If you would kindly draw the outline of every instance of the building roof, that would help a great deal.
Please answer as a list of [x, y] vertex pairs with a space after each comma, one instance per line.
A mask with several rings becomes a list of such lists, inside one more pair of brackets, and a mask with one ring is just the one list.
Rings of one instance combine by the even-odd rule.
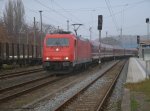
[[140, 44], [143, 45], [150, 45], [150, 39], [148, 40], [140, 40]]

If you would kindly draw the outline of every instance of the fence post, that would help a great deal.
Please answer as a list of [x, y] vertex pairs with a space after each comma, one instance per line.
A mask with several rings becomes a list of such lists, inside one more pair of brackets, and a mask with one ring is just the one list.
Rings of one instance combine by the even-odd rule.
[[19, 44], [17, 44], [17, 61], [20, 62], [20, 49], [19, 51], [20, 47], [19, 49]]
[[14, 60], [14, 43], [12, 43], [12, 60]]
[[9, 45], [10, 44], [6, 43], [6, 60], [10, 59], [9, 58]]
[[25, 53], [24, 44], [22, 44], [22, 48], [23, 52], [22, 51], [23, 57], [23, 61], [25, 57]]
[[34, 53], [34, 50], [33, 45], [31, 45], [32, 49], [32, 60], [34, 57], [33, 58]]

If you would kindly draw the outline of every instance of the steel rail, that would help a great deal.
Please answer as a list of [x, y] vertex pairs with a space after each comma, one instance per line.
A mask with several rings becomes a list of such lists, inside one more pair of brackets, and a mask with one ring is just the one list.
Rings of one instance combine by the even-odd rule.
[[122, 72], [123, 67], [124, 69], [125, 62], [124, 65], [122, 65], [119, 72], [118, 71], [118, 75], [117, 73], [115, 79], [113, 79], [112, 84], [111, 84], [109, 88], [108, 86], [108, 89], [104, 96], [103, 97], [102, 101], [100, 102], [96, 111], [99, 111], [103, 109], [104, 108], [102, 108], [104, 104], [107, 100], [107, 99], [111, 93], [111, 92], [113, 89], [119, 77], [121, 72]]
[[7, 91], [12, 90], [16, 88], [21, 87], [28, 84], [42, 80], [46, 79], [52, 76], [53, 75], [50, 75], [45, 77], [34, 79], [36, 80], [32, 80], [22, 83], [20, 83], [16, 85], [8, 87], [1, 89], [0, 88], [0, 93], [6, 92]]
[[78, 91], [76, 94], [72, 95], [73, 96], [67, 99], [69, 100], [64, 101], [61, 105], [56, 108], [55, 111], [59, 111], [68, 103], [74, 98], [79, 95], [79, 94], [87, 89], [100, 78], [104, 76], [105, 74], [106, 73], [116, 66], [117, 63], [118, 65], [118, 62], [116, 63], [107, 70], [102, 74], [98, 77], [89, 83], [88, 82], [87, 86]]
[[[24, 94], [26, 94], [30, 92], [45, 86], [56, 82], [65, 78], [69, 76], [62, 76], [64, 77], [56, 78], [57, 79], [54, 78], [53, 80], [49, 80], [42, 82], [44, 83], [34, 85], [34, 86], [21, 90], [18, 91], [20, 92], [15, 91], [15, 92], [16, 93], [11, 93], [11, 91], [13, 92], [15, 89], [13, 91], [13, 87], [12, 90], [8, 91], [8, 93], [10, 93], [10, 95], [4, 95], [0, 97], [0, 103], [7, 101], [11, 99], [13, 99], [20, 96]], [[31, 81], [28, 83], [24, 83], [27, 85], [34, 84], [35, 83], [41, 81], [45, 79], [50, 79], [51, 77], [50, 75], [49, 78], [45, 78], [41, 80], [37, 81], [39, 80], [35, 80], [34, 83], [32, 83]], [[5, 91], [3, 92], [3, 90], [6, 90], [6, 91], [10, 89], [9, 88], [8, 89], [4, 89], [2, 90], [3, 94]], [[25, 86], [21, 84], [22, 85], [16, 86], [18, 87]], [[0, 94], [1, 96], [2, 94], [2, 93]]]
[[27, 75], [37, 72], [43, 71], [43, 68], [41, 68], [39, 69], [27, 70], [25, 71], [15, 72], [7, 74], [0, 75], [0, 79], [4, 79], [8, 78], [17, 77], [25, 75]]

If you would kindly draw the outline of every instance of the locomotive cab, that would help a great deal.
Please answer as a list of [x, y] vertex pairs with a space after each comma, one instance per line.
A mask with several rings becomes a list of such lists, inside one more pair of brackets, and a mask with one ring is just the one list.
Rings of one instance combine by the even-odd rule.
[[73, 35], [69, 34], [50, 34], [46, 35], [46, 36], [44, 40], [43, 51], [43, 65], [44, 69], [51, 70], [66, 70], [71, 69], [72, 65], [72, 63], [74, 60], [74, 47], [75, 37]]

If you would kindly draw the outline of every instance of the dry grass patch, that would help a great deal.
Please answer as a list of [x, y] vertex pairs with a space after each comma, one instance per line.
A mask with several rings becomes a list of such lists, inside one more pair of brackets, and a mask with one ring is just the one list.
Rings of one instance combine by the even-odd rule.
[[129, 83], [125, 85], [129, 90], [130, 88], [130, 91], [142, 92], [143, 93], [148, 96], [148, 97], [150, 101], [150, 79], [148, 79], [144, 81], [139, 83]]

